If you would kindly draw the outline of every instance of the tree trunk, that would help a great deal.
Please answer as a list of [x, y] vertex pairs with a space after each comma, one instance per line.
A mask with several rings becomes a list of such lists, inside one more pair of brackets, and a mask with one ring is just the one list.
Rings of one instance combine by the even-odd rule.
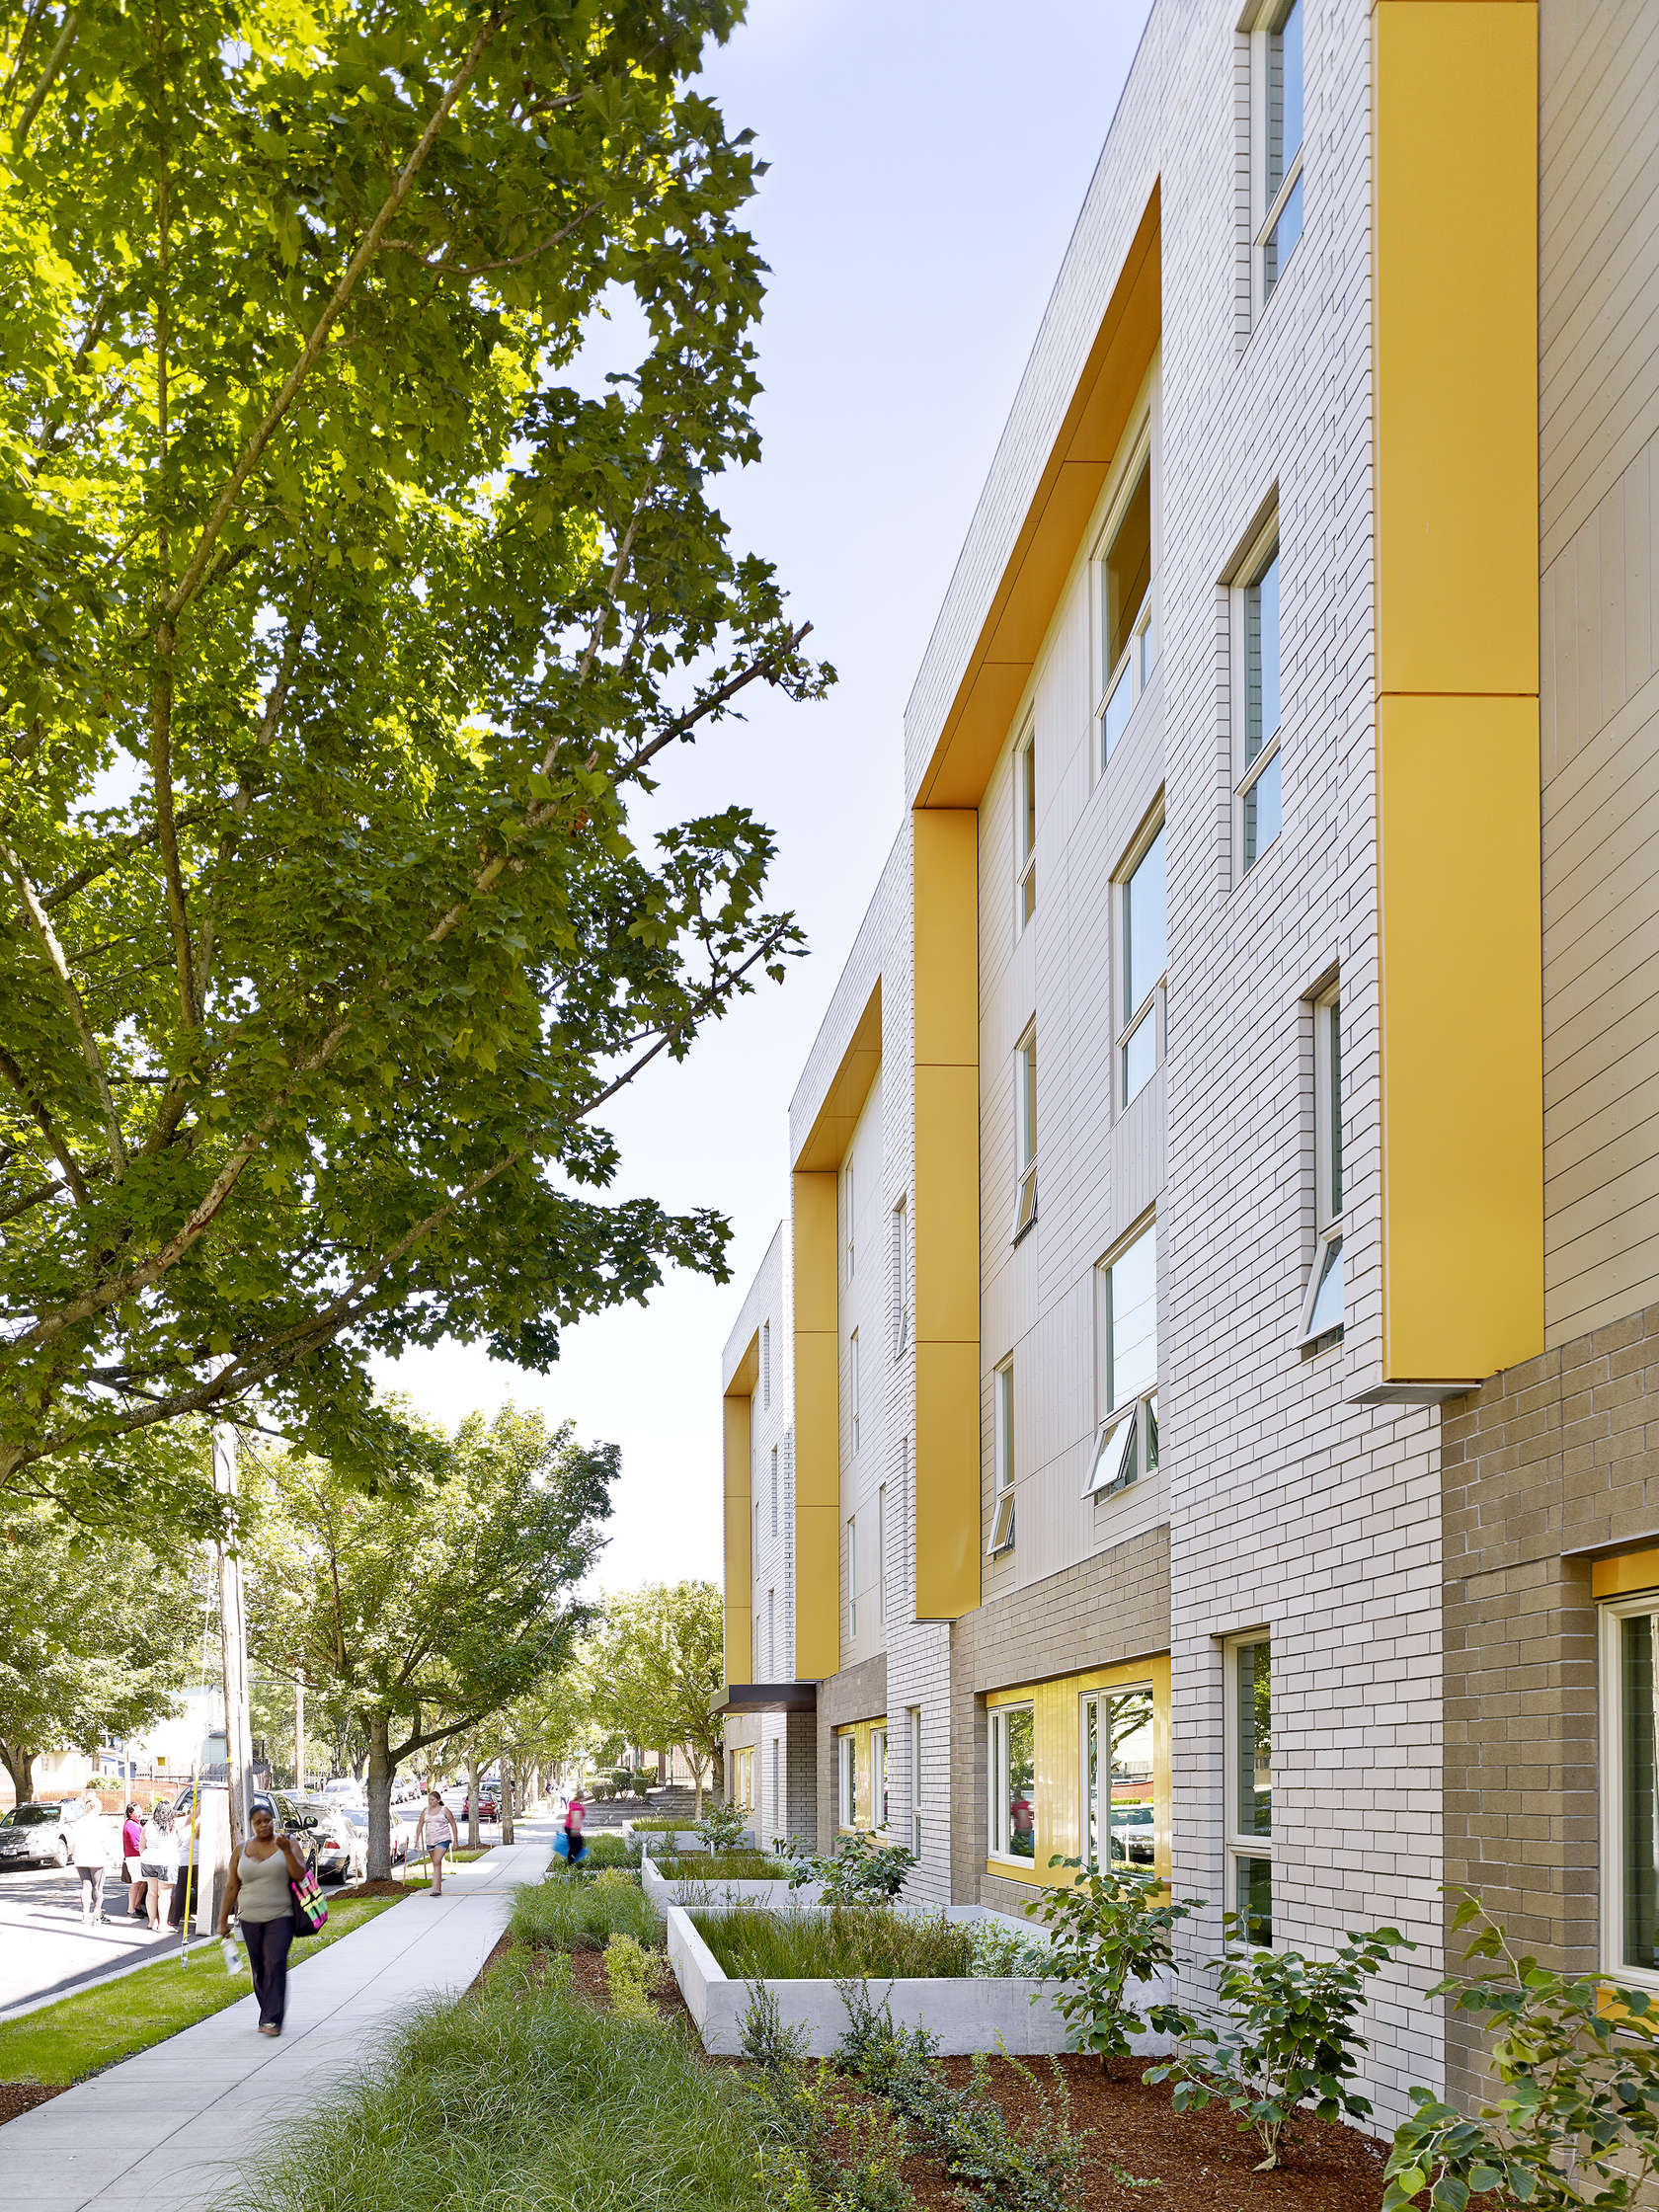
[[0, 1756], [12, 1780], [17, 1803], [21, 1804], [33, 1799], [33, 1768], [37, 1754], [26, 1746], [19, 1747], [0, 1741]]
[[514, 1844], [514, 1768], [504, 1756], [502, 1763], [501, 1839], [505, 1847]]
[[700, 1823], [703, 1817], [704, 1776], [702, 1760], [692, 1757], [695, 1790], [695, 1820]]
[[391, 1870], [390, 1834], [390, 1804], [394, 1766], [389, 1747], [389, 1716], [379, 1711], [370, 1719], [367, 1787], [368, 1834], [366, 1875], [369, 1880], [390, 1879]]
[[480, 1844], [479, 1819], [479, 1767], [475, 1748], [469, 1744], [467, 1751], [468, 1796], [467, 1845], [475, 1850]]

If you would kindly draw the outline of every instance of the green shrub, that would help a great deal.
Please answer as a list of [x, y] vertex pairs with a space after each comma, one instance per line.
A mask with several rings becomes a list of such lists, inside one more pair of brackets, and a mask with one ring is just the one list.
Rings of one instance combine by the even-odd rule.
[[[1097, 2052], [1107, 2072], [1114, 2058], [1130, 2056], [1132, 2036], [1147, 2033], [1189, 2034], [1194, 2024], [1178, 2006], [1158, 2000], [1142, 2009], [1128, 1998], [1129, 1983], [1147, 1980], [1173, 1964], [1172, 1935], [1177, 1924], [1203, 1905], [1202, 1899], [1174, 1900], [1163, 1885], [1114, 1864], [1083, 1873], [1070, 1885], [1046, 1889], [1025, 1907], [1026, 1915], [1040, 1918], [1052, 1933], [1048, 1971], [1066, 1984], [1054, 1997], [1077, 2050]], [[1049, 1865], [1076, 1868], [1080, 1861], [1054, 1857]]]
[[667, 1960], [660, 1951], [647, 1949], [630, 1934], [613, 1934], [603, 1952], [603, 1965], [612, 2013], [626, 2020], [659, 2023], [660, 2017], [651, 2002], [652, 1993], [661, 1985], [667, 1971]]
[[912, 1918], [881, 1907], [833, 1907], [801, 1913], [778, 1914], [761, 1907], [740, 1907], [723, 1914], [691, 1911], [691, 1919], [726, 1974], [733, 1979], [825, 1979], [968, 1976], [975, 1956], [968, 1926], [938, 1917]]
[[1461, 2212], [1470, 2197], [1501, 2189], [1532, 2212], [1605, 2212], [1649, 2200], [1647, 2186], [1659, 2168], [1659, 2011], [1644, 1992], [1620, 1990], [1613, 2006], [1601, 1976], [1563, 1976], [1513, 1950], [1500, 1927], [1465, 1893], [1453, 1919], [1454, 1930], [1478, 1925], [1463, 1959], [1492, 1962], [1469, 1979], [1447, 1978], [1429, 1994], [1453, 1999], [1453, 2010], [1478, 2019], [1490, 2036], [1489, 2061], [1505, 2093], [1466, 2117], [1419, 2087], [1409, 2091], [1414, 2112], [1395, 2130], [1382, 2212], [1401, 2212], [1427, 2187], [1433, 2212]]
[[984, 1920], [968, 1924], [972, 1952], [969, 1974], [979, 1978], [1026, 1977], [1043, 1978], [1051, 1976], [1057, 1971], [1049, 1945], [1030, 1939], [1020, 1932], [993, 1921]]
[[[640, 1846], [617, 1834], [601, 1834], [587, 1838], [587, 1850], [580, 1869], [638, 1868], [641, 1855]], [[563, 1871], [566, 1867], [566, 1861], [560, 1860], [554, 1863]]]
[[509, 1929], [515, 1941], [552, 1949], [603, 1949], [612, 1934], [627, 1934], [650, 1945], [661, 1944], [662, 1920], [637, 1884], [617, 1870], [589, 1881], [574, 1881], [560, 1874], [516, 1889]]
[[794, 1840], [777, 1839], [773, 1848], [789, 1862], [791, 1887], [800, 1887], [815, 1881], [821, 1883], [827, 1903], [878, 1902], [897, 1898], [908, 1876], [917, 1863], [914, 1855], [902, 1845], [882, 1843], [874, 1833], [860, 1831], [842, 1838], [834, 1855], [828, 1856], [804, 1850]]
[[[1216, 2098], [1233, 2110], [1241, 2127], [1254, 2131], [1265, 2153], [1256, 2171], [1274, 2170], [1294, 2113], [1305, 2104], [1321, 2119], [1365, 2118], [1372, 2105], [1349, 2086], [1367, 2044], [1355, 2025], [1364, 1998], [1364, 1977], [1379, 1973], [1396, 1948], [1415, 1948], [1390, 1927], [1363, 1935], [1350, 1934], [1332, 1961], [1310, 1961], [1297, 1951], [1235, 1950], [1217, 1962], [1219, 2000], [1231, 2017], [1222, 2030], [1191, 2029], [1188, 2047], [1175, 2061], [1147, 2073], [1149, 2082], [1173, 2078], [1175, 2110], [1200, 2109]], [[1239, 1917], [1224, 1915], [1230, 1936], [1242, 1935]]]
[[734, 1850], [741, 1844], [748, 1830], [749, 1818], [745, 1811], [732, 1800], [711, 1798], [696, 1831], [713, 1853]]
[[229, 2203], [257, 2212], [387, 2212], [387, 2206], [490, 2206], [493, 2212], [560, 2212], [576, 2201], [588, 2212], [764, 2212], [769, 2199], [760, 2165], [766, 2139], [754, 2098], [733, 2072], [709, 2067], [687, 2039], [617, 2018], [573, 1997], [565, 1960], [541, 1981], [510, 1958], [477, 1996], [429, 2008], [399, 2033], [375, 2067], [324, 2101], [305, 2100], [269, 2133], [271, 2152], [237, 2179]]

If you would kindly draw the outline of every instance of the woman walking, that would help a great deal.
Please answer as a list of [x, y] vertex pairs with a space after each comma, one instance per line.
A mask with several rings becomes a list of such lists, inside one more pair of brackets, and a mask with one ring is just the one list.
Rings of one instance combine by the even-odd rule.
[[433, 1897], [441, 1897], [442, 1868], [445, 1851], [457, 1842], [457, 1832], [453, 1818], [437, 1790], [429, 1790], [427, 1803], [421, 1814], [412, 1848], [413, 1855], [418, 1855], [424, 1843], [431, 1855], [433, 1866]]
[[293, 1903], [289, 1882], [302, 1880], [305, 1866], [287, 1835], [277, 1835], [273, 1807], [267, 1802], [255, 1804], [251, 1813], [252, 1837], [234, 1857], [219, 1919], [219, 1936], [228, 1938], [233, 1910], [240, 1921], [260, 2009], [259, 2033], [274, 2037], [280, 2034], [285, 2006], [287, 1963], [293, 1933]]
[[128, 1918], [139, 1917], [143, 1910], [145, 1886], [139, 1875], [139, 1863], [142, 1841], [142, 1817], [137, 1803], [129, 1802], [124, 1809], [121, 1844], [123, 1873], [128, 1885]]
[[139, 1866], [143, 1888], [147, 1895], [147, 1916], [150, 1929], [158, 1933], [169, 1918], [172, 1888], [177, 1876], [180, 1852], [173, 1805], [164, 1802], [155, 1806], [143, 1832]]
[[106, 1875], [117, 1858], [117, 1839], [112, 1823], [106, 1820], [99, 1797], [89, 1789], [81, 1801], [79, 1813], [68, 1833], [72, 1858], [82, 1884], [81, 1909], [83, 1926], [93, 1926], [103, 1918], [103, 1899]]

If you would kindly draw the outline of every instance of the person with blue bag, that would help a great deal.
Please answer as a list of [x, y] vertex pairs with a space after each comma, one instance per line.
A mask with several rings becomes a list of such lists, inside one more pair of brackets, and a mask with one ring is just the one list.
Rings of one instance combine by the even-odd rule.
[[555, 1834], [555, 1856], [571, 1867], [580, 1865], [587, 1856], [587, 1847], [584, 1833], [585, 1807], [580, 1797], [572, 1797], [566, 1815]]

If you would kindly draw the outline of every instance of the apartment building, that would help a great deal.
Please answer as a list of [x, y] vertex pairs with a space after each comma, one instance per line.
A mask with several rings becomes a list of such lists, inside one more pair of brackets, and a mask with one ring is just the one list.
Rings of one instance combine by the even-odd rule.
[[[789, 1218], [727, 1355], [730, 1725], [812, 1733], [816, 1771], [790, 1807], [820, 1834], [877, 1826], [916, 1849], [915, 1897], [1017, 1905], [1066, 1858], [1119, 1857], [1209, 1900], [1192, 1957], [1214, 1956], [1225, 1909], [1258, 1940], [1324, 1949], [1347, 1928], [1391, 1921], [1413, 1940], [1372, 2001], [1367, 2090], [1389, 2126], [1413, 2084], [1468, 2091], [1476, 2053], [1425, 1994], [1446, 1968], [1444, 1882], [1467, 1882], [1546, 1955], [1659, 1988], [1659, 1503], [1646, 1453], [1650, 1377], [1659, 1379], [1659, 1121], [1646, 1092], [1659, 1035], [1659, 488], [1650, 475], [1659, 427], [1659, 20], [1633, 0], [1294, 0], [1247, 11], [1156, 0], [911, 693], [903, 734], [908, 812], [791, 1105]], [[762, 1304], [788, 1332], [793, 1620], [776, 1679], [759, 1680], [741, 1620], [759, 1584], [734, 1549], [734, 1381]]]

